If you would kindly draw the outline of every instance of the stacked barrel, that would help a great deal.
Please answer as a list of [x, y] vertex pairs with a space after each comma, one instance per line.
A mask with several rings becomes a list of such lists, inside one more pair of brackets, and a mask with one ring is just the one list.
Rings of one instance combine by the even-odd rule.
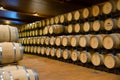
[[107, 69], [119, 68], [120, 70], [120, 51], [119, 53], [120, 45], [120, 0], [111, 0], [85, 8], [81, 9], [71, 12], [63, 14], [47, 19], [24, 25], [19, 28], [19, 38], [20, 36], [19, 42], [23, 44], [25, 48], [24, 49], [25, 53], [29, 53], [34, 54], [47, 56], [52, 57], [54, 57], [58, 59], [68, 60], [70, 59], [74, 62], [78, 62], [83, 64], [92, 63], [94, 67], [95, 66], [103, 66], [105, 65]]
[[[28, 69], [23, 66], [12, 65], [14, 64], [12, 63], [15, 63], [23, 59], [23, 48], [21, 44], [19, 43], [17, 43], [19, 37], [18, 33], [18, 29], [15, 27], [10, 26], [6, 25], [0, 25], [0, 80], [19, 80], [17, 79], [22, 80], [38, 80], [38, 78], [36, 79], [34, 78], [39, 76], [38, 75], [35, 71]], [[20, 73], [19, 72], [21, 73], [17, 75], [16, 73]], [[25, 75], [28, 74], [28, 76]], [[23, 73], [25, 74], [20, 74]], [[28, 79], [29, 78], [31, 79]]]

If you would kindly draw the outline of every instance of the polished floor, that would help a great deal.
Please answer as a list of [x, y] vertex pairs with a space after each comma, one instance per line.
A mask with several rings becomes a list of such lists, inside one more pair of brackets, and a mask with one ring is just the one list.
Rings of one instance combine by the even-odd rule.
[[21, 65], [23, 65], [29, 68], [36, 70], [39, 74], [40, 80], [120, 80], [120, 75], [113, 74], [111, 73], [103, 72], [96, 70], [84, 67], [79, 66], [72, 64], [59, 61], [51, 59], [50, 59], [43, 57], [32, 55], [25, 54], [24, 57], [24, 59], [18, 63]]

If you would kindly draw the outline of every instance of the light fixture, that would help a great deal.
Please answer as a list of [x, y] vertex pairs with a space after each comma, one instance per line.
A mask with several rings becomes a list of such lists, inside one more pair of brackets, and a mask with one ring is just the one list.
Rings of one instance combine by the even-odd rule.
[[5, 24], [10, 24], [12, 22], [8, 20], [7, 21], [6, 19]]

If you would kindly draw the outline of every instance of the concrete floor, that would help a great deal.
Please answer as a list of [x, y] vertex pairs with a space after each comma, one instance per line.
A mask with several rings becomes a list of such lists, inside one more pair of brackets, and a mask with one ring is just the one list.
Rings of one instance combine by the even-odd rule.
[[56, 60], [54, 60], [38, 56], [25, 54], [24, 57], [24, 59], [18, 63], [21, 65], [23, 65], [29, 68], [36, 70], [39, 74], [40, 80], [120, 80], [120, 75], [110, 74], [112, 73], [102, 72], [97, 70], [91, 69], [84, 67], [79, 66], [72, 64], [63, 62]]

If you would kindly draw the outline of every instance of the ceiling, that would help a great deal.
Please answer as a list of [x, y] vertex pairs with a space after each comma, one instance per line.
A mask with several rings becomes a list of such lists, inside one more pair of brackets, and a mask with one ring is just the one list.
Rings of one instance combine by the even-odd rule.
[[4, 24], [8, 24], [7, 22], [7, 21], [11, 22], [9, 24], [16, 25], [25, 24], [36, 21], [50, 17], [51, 17], [64, 13], [75, 10], [85, 7], [91, 6], [91, 5], [99, 3], [104, 1], [106, 0], [0, 0], [0, 7], [3, 9], [0, 9], [0, 23]]

